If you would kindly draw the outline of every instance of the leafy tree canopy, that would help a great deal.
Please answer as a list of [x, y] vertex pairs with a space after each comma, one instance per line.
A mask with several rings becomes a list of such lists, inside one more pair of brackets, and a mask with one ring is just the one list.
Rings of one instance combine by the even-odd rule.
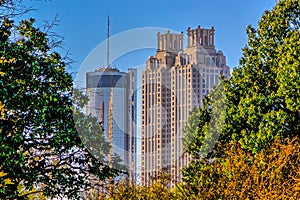
[[186, 181], [193, 184], [196, 188], [199, 180], [211, 182], [217, 181], [216, 177], [212, 175], [209, 179], [201, 175], [197, 176], [193, 173], [202, 171], [211, 167], [209, 163], [214, 162], [223, 162], [232, 144], [240, 144], [242, 149], [250, 154], [247, 156], [252, 156], [269, 147], [275, 140], [284, 142], [287, 140], [299, 135], [300, 131], [300, 0], [280, 0], [274, 8], [270, 11], [266, 11], [259, 22], [257, 30], [249, 25], [246, 32], [248, 36], [248, 43], [243, 50], [243, 55], [240, 61], [240, 66], [234, 69], [231, 78], [223, 81], [223, 85], [211, 93], [204, 102], [202, 107], [194, 110], [185, 128], [186, 135], [185, 142], [185, 149], [197, 159], [201, 155], [203, 146], [206, 143], [205, 138], [209, 137], [215, 133], [214, 131], [209, 131], [208, 124], [215, 124], [213, 114], [214, 103], [219, 106], [221, 101], [218, 94], [220, 90], [224, 90], [226, 113], [220, 113], [225, 121], [220, 129], [220, 123], [216, 128], [218, 129], [217, 136], [212, 138], [218, 139], [215, 146], [205, 159], [201, 160], [196, 160], [188, 167], [183, 171]]
[[[107, 156], [98, 153], [97, 159], [91, 155], [81, 141], [93, 141], [98, 143], [98, 151], [108, 152], [109, 145], [105, 142], [102, 130], [96, 119], [90, 116], [85, 116], [81, 111], [87, 99], [78, 91], [73, 91], [76, 96], [72, 96], [72, 77], [65, 70], [65, 64], [59, 54], [49, 47], [49, 39], [46, 34], [33, 26], [35, 19], [24, 20], [18, 25], [5, 17], [0, 23], [0, 136], [0, 199], [25, 199], [31, 194], [42, 194], [48, 197], [58, 196], [78, 199], [81, 193], [96, 184], [91, 184], [90, 178], [93, 177], [100, 181], [116, 175], [120, 172], [112, 169], [108, 166]], [[77, 134], [76, 127], [90, 132], [81, 140]]]
[[[231, 78], [224, 80], [221, 86], [224, 91], [226, 102], [226, 115], [225, 122], [220, 133], [219, 142], [237, 141], [241, 144], [243, 148], [250, 150], [254, 153], [265, 147], [276, 138], [284, 139], [299, 134], [300, 128], [300, 59], [300, 2], [297, 0], [287, 0], [285, 1], [279, 1], [272, 11], [266, 11], [260, 21], [257, 30], [250, 26], [247, 28], [248, 40], [248, 44], [243, 50], [243, 55], [240, 61], [240, 67], [234, 69]], [[207, 135], [208, 133], [206, 126], [210, 123], [213, 110], [211, 105], [220, 99], [217, 94], [221, 89], [216, 89], [207, 97], [202, 108], [196, 109], [192, 114], [186, 126], [186, 133], [190, 138], [186, 138], [186, 149], [191, 150], [191, 146], [200, 147], [194, 144], [202, 144], [204, 139], [198, 135]], [[196, 148], [195, 153], [200, 150]]]

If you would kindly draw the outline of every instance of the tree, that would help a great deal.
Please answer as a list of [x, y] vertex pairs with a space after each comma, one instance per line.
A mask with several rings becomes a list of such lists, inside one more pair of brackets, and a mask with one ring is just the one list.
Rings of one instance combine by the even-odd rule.
[[192, 174], [198, 178], [186, 180], [186, 181], [177, 186], [180, 192], [185, 199], [300, 199], [300, 175], [299, 138], [295, 137], [286, 141], [284, 145], [281, 140], [276, 140], [266, 148], [252, 156], [247, 150], [242, 148], [240, 144], [236, 143], [232, 143], [228, 149], [224, 154], [222, 159], [217, 159], [212, 162], [204, 159], [191, 165], [186, 172]]
[[[91, 154], [82, 143], [90, 140], [99, 141], [98, 151], [105, 150], [109, 145], [105, 142], [102, 129], [95, 118], [91, 116], [85, 116], [81, 111], [87, 99], [77, 91], [72, 91], [72, 77], [65, 71], [65, 64], [59, 54], [49, 47], [47, 35], [33, 26], [35, 19], [24, 20], [18, 25], [6, 17], [1, 21], [0, 30], [0, 105], [1, 109], [0, 124], [0, 199], [25, 199], [31, 194], [42, 194], [48, 197], [58, 196], [78, 199], [82, 192], [95, 185], [88, 181], [91, 175], [101, 181], [119, 174], [118, 170], [111, 169], [108, 165], [107, 158], [104, 154]], [[85, 137], [79, 138], [77, 133], [78, 129], [88, 130]]]
[[300, 23], [299, 19], [300, 15], [300, 2], [296, 0], [289, 0], [287, 1], [279, 1], [272, 11], [266, 11], [259, 23], [258, 31], [251, 27], [247, 28], [248, 38], [248, 46], [243, 49], [243, 56], [240, 61], [241, 67], [235, 70], [232, 78], [228, 81], [226, 86], [228, 103], [228, 117], [226, 131], [226, 135], [236, 141], [239, 141], [243, 147], [255, 152], [265, 147], [276, 138], [282, 139], [294, 136], [299, 134], [300, 127], [299, 119], [300, 121], [300, 80], [299, 55]]
[[23, 3], [23, 0], [1, 0], [0, 3], [0, 18], [1, 20], [5, 18], [11, 18], [16, 16], [20, 16], [25, 14], [33, 10], [34, 9], [30, 7]]
[[[240, 61], [240, 66], [233, 70], [232, 77], [224, 81], [223, 88], [225, 92], [226, 104], [225, 122], [222, 127], [217, 144], [211, 153], [204, 159], [200, 161], [196, 160], [188, 167], [184, 171], [186, 181], [193, 184], [196, 188], [199, 180], [208, 181], [215, 184], [218, 179], [212, 178], [209, 180], [201, 175], [194, 177], [192, 172], [204, 170], [203, 166], [213, 167], [211, 163], [224, 161], [231, 145], [240, 144], [242, 149], [247, 152], [249, 157], [251, 157], [270, 147], [273, 142], [280, 140], [284, 145], [286, 140], [298, 136], [300, 132], [300, 65], [299, 61], [300, 49], [300, 1], [296, 0], [280, 0], [277, 4], [271, 11], [266, 11], [259, 22], [257, 30], [250, 26], [247, 28], [248, 40], [248, 44], [243, 50], [243, 55]], [[195, 126], [188, 123], [186, 128], [187, 136], [185, 144], [188, 152], [194, 155], [199, 155], [201, 145], [205, 143], [204, 139], [206, 135], [210, 134], [205, 126], [211, 122], [210, 120], [212, 113], [211, 105], [216, 101], [213, 97], [217, 92], [213, 91], [202, 108], [198, 108], [191, 116], [197, 118], [198, 127], [193, 129], [189, 128]], [[193, 118], [188, 121], [195, 121]]]
[[182, 199], [180, 195], [180, 194], [173, 190], [168, 189], [168, 185], [170, 182], [170, 175], [167, 174], [163, 171], [155, 174], [152, 178], [151, 184], [147, 186], [145, 185], [139, 185], [136, 183], [134, 183], [129, 180], [124, 179], [114, 185], [113, 189], [109, 192], [109, 195], [105, 198], [104, 198], [100, 195], [96, 195], [89, 199], [104, 199], [111, 200], [134, 199], [142, 199], [146, 200], [159, 199], [163, 200], [166, 199]]

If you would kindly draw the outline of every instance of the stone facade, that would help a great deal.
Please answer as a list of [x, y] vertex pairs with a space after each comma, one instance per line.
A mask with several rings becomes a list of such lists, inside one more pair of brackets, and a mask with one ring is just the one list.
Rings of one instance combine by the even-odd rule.
[[221, 51], [216, 51], [214, 44], [214, 26], [210, 29], [204, 29], [199, 26], [195, 29], [188, 28], [187, 33], [187, 47], [184, 52], [183, 45], [184, 33], [176, 34], [168, 32], [164, 34], [158, 33], [157, 38], [157, 42], [158, 48], [155, 56], [149, 57], [146, 63], [146, 68], [142, 74], [142, 173], [141, 177], [142, 184], [148, 184], [157, 171], [165, 170], [172, 175], [172, 181], [169, 187], [174, 187], [176, 183], [180, 181], [181, 177], [180, 171], [184, 166], [188, 165], [191, 160], [190, 156], [183, 153], [183, 146], [182, 144], [184, 135], [183, 130], [185, 124], [189, 116], [189, 112], [196, 106], [200, 106], [203, 98], [219, 80], [220, 74], [226, 78], [230, 76], [230, 72], [229, 68], [226, 64], [226, 58]]

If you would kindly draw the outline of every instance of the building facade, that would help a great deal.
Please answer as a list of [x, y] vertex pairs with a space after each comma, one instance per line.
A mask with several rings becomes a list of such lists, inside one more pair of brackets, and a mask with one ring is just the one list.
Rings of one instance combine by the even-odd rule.
[[127, 102], [126, 107], [126, 113], [127, 117], [126, 138], [128, 156], [127, 157], [127, 165], [130, 173], [130, 177], [132, 181], [137, 181], [138, 173], [138, 160], [137, 156], [139, 152], [138, 151], [138, 142], [139, 144], [138, 137], [139, 139], [138, 132], [137, 120], [138, 114], [137, 107], [138, 103], [137, 84], [137, 78], [138, 74], [137, 69], [133, 68], [129, 68], [127, 74], [126, 73], [127, 88], [126, 86], [127, 91], [126, 94], [127, 94], [126, 98]]
[[183, 153], [183, 132], [184, 126], [189, 116], [189, 112], [196, 106], [200, 106], [203, 97], [209, 93], [213, 86], [218, 84], [220, 74], [226, 78], [230, 76], [229, 68], [226, 64], [226, 58], [221, 51], [216, 51], [214, 44], [214, 28], [208, 29], [204, 29], [199, 26], [195, 29], [188, 28], [187, 33], [187, 46], [184, 51], [183, 47], [184, 33], [176, 34], [168, 32], [164, 34], [157, 33], [157, 42], [158, 48], [155, 56], [149, 57], [146, 63], [146, 68], [142, 73], [142, 173], [141, 177], [142, 184], [149, 184], [151, 178], [159, 171], [164, 170], [172, 175], [172, 180], [170, 186], [174, 187], [176, 183], [180, 181], [181, 177], [180, 171], [184, 166], [188, 165], [191, 160], [190, 156]]
[[[122, 159], [122, 163], [128, 167], [129, 173], [132, 179], [136, 178], [135, 172], [136, 166], [136, 160], [135, 156], [136, 146], [136, 136], [137, 132], [136, 127], [136, 120], [137, 116], [136, 111], [136, 105], [137, 97], [135, 93], [136, 89], [136, 81], [137, 71], [134, 69], [128, 69], [128, 72], [121, 72], [116, 68], [99, 68], [92, 72], [87, 72], [86, 76], [87, 96], [90, 98], [86, 110], [87, 114], [91, 114], [99, 119], [99, 122], [103, 128], [107, 141], [111, 142], [112, 148], [112, 153], [116, 153]], [[112, 138], [109, 137], [111, 129]]]

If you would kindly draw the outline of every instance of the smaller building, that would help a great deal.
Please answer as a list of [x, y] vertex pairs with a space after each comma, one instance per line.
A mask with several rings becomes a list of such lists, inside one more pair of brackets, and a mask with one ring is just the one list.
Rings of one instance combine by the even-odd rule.
[[[89, 100], [86, 111], [87, 114], [91, 114], [99, 119], [99, 122], [103, 128], [108, 142], [109, 140], [110, 117], [112, 117], [112, 152], [118, 154], [126, 166], [127, 166], [132, 178], [135, 178], [136, 159], [134, 155], [136, 150], [136, 120], [137, 116], [136, 111], [136, 80], [136, 69], [129, 69], [128, 72], [121, 72], [116, 68], [99, 68], [92, 72], [87, 72], [86, 77], [86, 81], [87, 93]], [[112, 114], [110, 111], [110, 105], [112, 99]]]

